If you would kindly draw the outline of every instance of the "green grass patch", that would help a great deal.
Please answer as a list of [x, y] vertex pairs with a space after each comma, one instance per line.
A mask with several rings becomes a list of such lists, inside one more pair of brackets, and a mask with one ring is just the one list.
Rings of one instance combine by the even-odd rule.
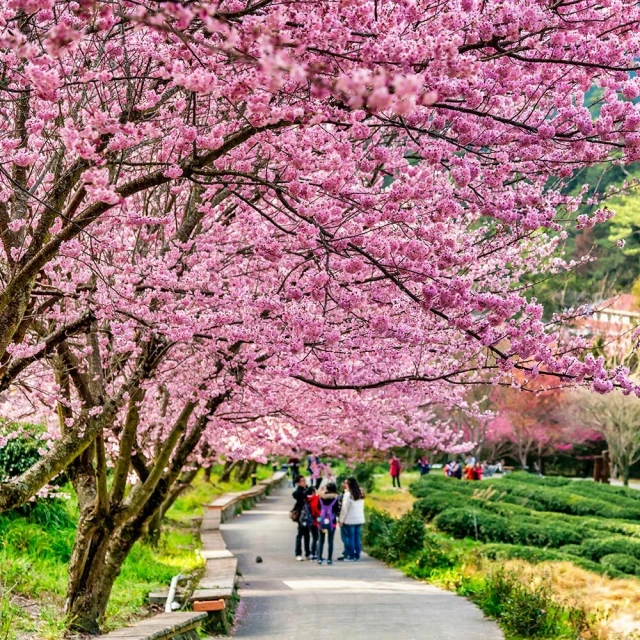
[[[76, 531], [77, 503], [70, 487], [64, 487], [70, 499], [41, 500], [11, 512], [0, 514], [0, 640], [13, 640], [26, 637], [41, 640], [58, 640], [64, 636], [65, 622], [62, 612], [67, 582], [67, 570]], [[149, 613], [147, 602], [149, 591], [167, 586], [174, 575], [194, 572], [203, 567], [203, 561], [196, 551], [200, 546], [198, 531], [192, 520], [203, 514], [203, 506], [219, 495], [248, 488], [250, 482], [241, 484], [234, 481], [226, 483], [216, 482], [223, 467], [216, 467], [208, 483], [200, 474], [191, 487], [178, 498], [167, 514], [157, 546], [153, 546], [143, 541], [136, 543], [126, 560], [113, 589], [104, 626], [106, 630], [121, 627]], [[262, 466], [258, 471], [258, 479], [270, 477], [271, 470]]]

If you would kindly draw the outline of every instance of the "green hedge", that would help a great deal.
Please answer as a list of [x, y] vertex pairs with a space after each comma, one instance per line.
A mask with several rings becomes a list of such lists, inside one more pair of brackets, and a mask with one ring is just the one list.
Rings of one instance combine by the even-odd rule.
[[457, 538], [471, 537], [483, 542], [501, 542], [544, 547], [560, 547], [564, 545], [580, 543], [583, 539], [583, 533], [577, 529], [557, 524], [538, 524], [532, 521], [507, 518], [481, 509], [463, 508], [453, 508], [444, 511], [437, 516], [433, 522], [436, 528]]
[[612, 569], [630, 575], [640, 576], [640, 560], [632, 556], [626, 555], [622, 553], [614, 553], [606, 555], [601, 559], [600, 563], [603, 567]]
[[367, 513], [366, 524], [364, 525], [362, 538], [363, 544], [371, 555], [382, 560], [389, 562], [397, 561], [409, 555], [419, 551], [424, 547], [425, 527], [424, 519], [417, 512], [410, 511], [399, 519], [395, 519], [388, 514], [371, 508]]
[[430, 520], [438, 514], [447, 509], [454, 508], [463, 508], [469, 505], [469, 498], [455, 493], [449, 493], [435, 489], [429, 496], [418, 499], [413, 505], [413, 509], [424, 518]]
[[612, 554], [622, 554], [630, 556], [640, 560], [640, 540], [620, 537], [612, 537], [610, 538], [602, 538], [585, 540], [580, 546], [581, 551], [580, 555], [595, 561], [600, 561], [604, 556]]

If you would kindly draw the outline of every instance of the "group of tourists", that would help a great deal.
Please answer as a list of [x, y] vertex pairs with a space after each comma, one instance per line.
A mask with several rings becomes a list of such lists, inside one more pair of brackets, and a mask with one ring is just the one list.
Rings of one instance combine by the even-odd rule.
[[365, 521], [364, 502], [364, 493], [355, 478], [349, 477], [342, 485], [340, 493], [335, 482], [331, 480], [316, 487], [313, 474], [308, 484], [306, 476], [298, 475], [295, 480], [295, 489], [292, 495], [295, 503], [290, 515], [292, 520], [297, 523], [297, 533], [295, 543], [295, 556], [297, 561], [312, 560], [321, 565], [326, 561], [327, 566], [333, 564], [335, 530], [339, 529], [344, 548], [343, 555], [336, 560], [347, 562], [359, 561], [361, 556], [361, 529]]
[[488, 478], [496, 473], [503, 473], [504, 469], [503, 460], [493, 465], [486, 462], [479, 462], [472, 456], [468, 456], [463, 463], [456, 459], [450, 460], [444, 467], [444, 471], [446, 476], [460, 479], [464, 478], [468, 480], [482, 480], [483, 476]]
[[[318, 455], [309, 455], [307, 459], [306, 468], [310, 486], [314, 486], [317, 491], [323, 482], [328, 482], [335, 481], [335, 477], [332, 470], [329, 462], [323, 463]], [[301, 461], [297, 456], [291, 456], [287, 462], [287, 467], [290, 478], [291, 486], [294, 486], [296, 479], [301, 475], [300, 471]]]

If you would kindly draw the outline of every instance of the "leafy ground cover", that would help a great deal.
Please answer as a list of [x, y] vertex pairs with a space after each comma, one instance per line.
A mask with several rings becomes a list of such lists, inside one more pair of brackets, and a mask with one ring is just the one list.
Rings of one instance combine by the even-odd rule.
[[[67, 581], [67, 567], [75, 535], [77, 508], [72, 492], [69, 499], [41, 500], [30, 506], [0, 515], [0, 640], [56, 640], [64, 634], [63, 605]], [[174, 574], [198, 572], [204, 564], [197, 551], [200, 545], [199, 534], [191, 519], [202, 514], [203, 506], [217, 495], [246, 488], [248, 484], [217, 482], [221, 467], [214, 469], [209, 483], [200, 475], [191, 488], [178, 498], [167, 514], [158, 544], [137, 543], [125, 563], [112, 592], [104, 628], [109, 629], [123, 626], [150, 613], [147, 597], [149, 591], [168, 585]], [[269, 475], [267, 468], [258, 470], [260, 478]]]
[[637, 638], [640, 627], [640, 581], [636, 578], [640, 560], [640, 491], [557, 478], [541, 479], [523, 473], [477, 483], [454, 480], [434, 474], [413, 483], [409, 491], [388, 488], [385, 478], [376, 479], [376, 490], [369, 495], [370, 512], [364, 538], [369, 553], [401, 568], [406, 574], [432, 582], [470, 598], [501, 624], [509, 640], [524, 638]]

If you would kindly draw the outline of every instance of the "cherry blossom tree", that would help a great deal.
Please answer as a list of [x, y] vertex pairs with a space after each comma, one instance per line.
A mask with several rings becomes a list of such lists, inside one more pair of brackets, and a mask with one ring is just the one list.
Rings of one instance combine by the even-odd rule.
[[[50, 423], [54, 406], [58, 417], [48, 452], [22, 475], [0, 484], [0, 510], [21, 504], [66, 469], [79, 495], [81, 516], [70, 576], [68, 609], [78, 627], [95, 631], [125, 554], [195, 463], [219, 454], [255, 458], [293, 446], [360, 451], [419, 441], [444, 448], [459, 446], [458, 432], [426, 420], [418, 406], [459, 403], [466, 384], [527, 385], [537, 379], [636, 392], [624, 368], [608, 370], [601, 359], [582, 355], [584, 340], [563, 338], [556, 329], [583, 310], [571, 310], [544, 323], [541, 304], [528, 299], [524, 276], [544, 278], [574, 266], [554, 257], [567, 225], [590, 226], [609, 217], [603, 206], [592, 217], [574, 216], [583, 196], [567, 196], [562, 188], [577, 170], [594, 163], [637, 161], [640, 147], [640, 82], [636, 76], [638, 6], [629, 0], [603, 4], [449, 1], [441, 5], [416, 2], [224, 2], [12, 0], [0, 8], [2, 82], [0, 86], [0, 390], [28, 405]], [[590, 110], [589, 89], [602, 88], [598, 114]]]

